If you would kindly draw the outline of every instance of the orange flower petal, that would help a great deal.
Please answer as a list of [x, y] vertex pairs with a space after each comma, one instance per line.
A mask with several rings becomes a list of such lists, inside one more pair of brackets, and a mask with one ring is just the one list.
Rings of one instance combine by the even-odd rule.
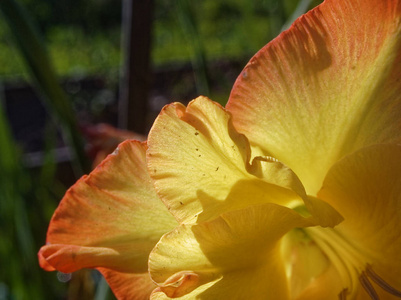
[[[67, 244], [52, 244], [42, 247], [39, 253], [41, 267], [48, 271], [58, 270], [64, 273], [70, 273], [83, 268], [94, 268], [98, 266], [106, 266], [115, 269], [121, 269], [119, 260], [121, 260], [120, 253], [113, 249], [102, 247], [85, 247]], [[126, 256], [126, 263], [129, 263], [132, 257]]]
[[401, 142], [401, 119], [398, 114], [401, 109], [401, 86], [398, 81], [401, 76], [401, 2], [396, 0], [360, 0], [344, 1], [326, 0], [323, 4], [298, 19], [292, 27], [266, 46], [253, 57], [237, 80], [232, 91], [227, 108], [233, 115], [234, 126], [248, 137], [251, 144], [262, 148], [265, 154], [272, 155], [290, 167], [298, 175], [309, 194], [316, 195], [330, 166], [343, 156], [365, 146], [378, 143]]
[[152, 281], [148, 272], [135, 274], [129, 273], [123, 273], [106, 269], [98, 268], [103, 275], [107, 281], [115, 296], [120, 300], [148, 300], [152, 291], [156, 288], [156, 284]]
[[53, 268], [65, 272], [71, 272], [80, 268], [93, 267], [102, 267], [123, 272], [140, 273], [147, 272], [147, 262], [149, 253], [162, 235], [175, 227], [177, 223], [157, 196], [147, 172], [145, 159], [146, 145], [136, 141], [128, 141], [121, 144], [115, 154], [111, 155], [88, 176], [84, 176], [66, 193], [52, 219], [48, 230], [47, 245], [42, 247], [39, 253], [39, 259], [42, 267], [48, 270]]

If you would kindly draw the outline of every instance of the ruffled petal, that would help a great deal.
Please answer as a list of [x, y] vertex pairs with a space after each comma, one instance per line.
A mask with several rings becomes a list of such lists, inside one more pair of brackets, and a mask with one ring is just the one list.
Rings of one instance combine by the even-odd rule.
[[401, 247], [401, 145], [376, 145], [365, 148], [340, 160], [329, 172], [319, 193], [320, 197], [328, 202], [344, 216], [344, 222], [336, 228], [355, 249], [370, 262], [372, 270], [376, 273], [390, 285], [401, 291], [401, 261], [400, 257]]
[[396, 0], [360, 0], [344, 1], [326, 0], [323, 4], [298, 19], [291, 28], [267, 45], [252, 58], [237, 80], [232, 91], [227, 108], [233, 115], [233, 123], [240, 133], [244, 133], [253, 145], [261, 147], [265, 154], [275, 157], [290, 167], [300, 178], [309, 194], [316, 195], [327, 172], [333, 163], [346, 154], [368, 145], [379, 143], [393, 143], [401, 141], [401, 119], [398, 114], [401, 109], [401, 86], [399, 82], [401, 71], [400, 30], [401, 2]]
[[[287, 279], [284, 270], [284, 266], [280, 253], [280, 241], [283, 235], [295, 227], [303, 227], [312, 225], [311, 220], [302, 217], [291, 209], [271, 203], [225, 213], [214, 220], [198, 224], [182, 224], [173, 231], [163, 236], [152, 252], [149, 258], [149, 270], [153, 280], [159, 284], [159, 291], [163, 292], [170, 297], [191, 297], [199, 299], [259, 299], [261, 294], [265, 299], [287, 299], [288, 295]], [[204, 289], [204, 284], [209, 284], [208, 288]]]
[[49, 226], [47, 238], [47, 245], [42, 247], [39, 253], [39, 259], [41, 266], [48, 270], [56, 269], [65, 272], [72, 272], [81, 268], [103, 267], [121, 272], [140, 273], [147, 272], [147, 262], [149, 253], [162, 235], [176, 226], [176, 222], [156, 195], [150, 178], [147, 172], [145, 156], [147, 145], [136, 141], [128, 141], [121, 144], [116, 152], [111, 155], [88, 176], [84, 176], [71, 188], [67, 192], [56, 211]]
[[[181, 300], [205, 299], [209, 299], [207, 298], [202, 296], [204, 292], [221, 280], [221, 278], [220, 278], [200, 286], [191, 292], [185, 295], [181, 296], [174, 296], [173, 300], [174, 299]], [[158, 288], [153, 291], [151, 295], [150, 300], [165, 300], [172, 299], [171, 297], [167, 296], [165, 292], [164, 292], [159, 288]], [[218, 298], [215, 299], [220, 299], [219, 296], [221, 297], [221, 293], [220, 295], [214, 295]]]
[[[315, 207], [320, 207], [319, 200], [314, 200], [307, 197], [302, 184], [293, 171], [272, 157], [262, 156], [251, 157], [250, 149], [247, 139], [242, 135], [237, 133], [231, 123], [231, 116], [219, 105], [204, 97], [199, 97], [186, 107], [178, 103], [166, 106], [155, 122], [149, 135], [147, 156], [149, 173], [153, 180], [157, 193], [179, 222], [189, 223], [210, 220], [227, 211], [244, 208], [250, 205], [266, 203], [275, 203], [283, 205], [290, 205], [294, 202], [301, 204], [305, 201], [313, 215]], [[337, 215], [334, 216], [334, 223], [338, 223]]]

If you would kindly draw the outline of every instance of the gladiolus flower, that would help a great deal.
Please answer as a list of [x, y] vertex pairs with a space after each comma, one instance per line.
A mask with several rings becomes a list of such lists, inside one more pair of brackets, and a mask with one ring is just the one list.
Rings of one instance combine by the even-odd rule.
[[146, 143], [126, 141], [88, 176], [81, 179], [67, 192], [51, 221], [46, 244], [38, 254], [43, 269], [71, 272], [81, 268], [97, 268], [102, 272], [119, 299], [317, 299], [395, 299], [401, 297], [401, 117], [401, 0], [326, 0], [323, 4], [298, 19], [291, 28], [260, 50], [251, 60], [237, 79], [225, 109], [205, 97], [198, 97], [187, 106], [177, 103], [166, 106], [155, 121]]

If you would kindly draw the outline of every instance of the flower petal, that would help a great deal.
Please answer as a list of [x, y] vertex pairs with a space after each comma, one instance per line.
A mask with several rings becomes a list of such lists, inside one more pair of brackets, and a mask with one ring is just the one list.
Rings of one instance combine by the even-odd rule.
[[[182, 300], [205, 299], [205, 300], [208, 298], [202, 296], [203, 293], [219, 281], [222, 279], [220, 278], [200, 286], [193, 291], [185, 295], [181, 296], [175, 296], [173, 299]], [[151, 295], [150, 300], [165, 300], [172, 299], [172, 298], [166, 295], [165, 291], [164, 293], [160, 288], [158, 288], [153, 291]]]
[[147, 172], [145, 157], [146, 145], [136, 141], [128, 141], [121, 144], [115, 154], [111, 155], [88, 176], [84, 176], [71, 188], [67, 192], [56, 211], [50, 223], [47, 238], [47, 245], [42, 247], [39, 253], [39, 259], [42, 266], [48, 270], [55, 269], [65, 272], [72, 272], [81, 268], [92, 267], [103, 267], [122, 272], [140, 273], [147, 272], [147, 262], [149, 253], [162, 235], [175, 227], [177, 223], [157, 196]]
[[267, 155], [272, 155], [290, 167], [300, 178], [309, 194], [316, 195], [327, 172], [331, 165], [343, 156], [365, 146], [378, 143], [401, 142], [401, 121], [399, 114], [401, 107], [401, 86], [399, 82], [401, 71], [400, 31], [401, 3], [395, 0], [362, 0], [344, 1], [326, 0], [324, 3], [297, 20], [292, 27], [266, 46], [253, 57], [237, 80], [232, 91], [227, 108], [233, 115], [233, 121], [236, 128], [247, 136], [252, 145], [261, 147]]
[[344, 216], [344, 222], [336, 227], [355, 248], [368, 257], [375, 272], [394, 288], [401, 290], [401, 261], [400, 257], [401, 247], [401, 145], [375, 145], [363, 149], [342, 159], [330, 170], [319, 193], [320, 197], [328, 202]]
[[152, 281], [148, 272], [144, 273], [135, 274], [129, 273], [124, 273], [113, 271], [107, 269], [99, 268], [99, 270], [103, 275], [106, 279], [115, 296], [120, 300], [148, 300], [152, 291], [156, 288], [156, 284]]
[[186, 107], [178, 103], [166, 106], [155, 122], [149, 135], [147, 156], [149, 173], [152, 178], [157, 192], [160, 197], [179, 222], [189, 222], [211, 220], [226, 211], [243, 208], [251, 205], [271, 202], [286, 205], [293, 201], [303, 202], [301, 197], [307, 198], [304, 189], [296, 175], [288, 168], [281, 163], [269, 157], [255, 157], [250, 164], [251, 153], [247, 139], [242, 135], [238, 134], [232, 126], [230, 115], [219, 105], [204, 97], [199, 97]]
[[198, 224], [183, 224], [170, 233], [163, 236], [152, 252], [149, 258], [149, 271], [154, 281], [158, 283], [161, 290], [171, 297], [180, 297], [190, 293], [198, 294], [204, 284], [215, 283], [199, 295], [199, 299], [258, 299], [262, 294], [265, 299], [287, 299], [287, 281], [284, 271], [284, 265], [280, 256], [280, 241], [282, 236], [295, 227], [311, 226], [311, 222], [289, 208], [270, 203], [226, 213], [214, 220]]

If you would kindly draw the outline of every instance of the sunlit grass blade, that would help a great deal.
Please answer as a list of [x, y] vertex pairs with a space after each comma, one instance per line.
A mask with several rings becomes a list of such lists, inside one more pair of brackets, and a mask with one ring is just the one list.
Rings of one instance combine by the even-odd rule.
[[191, 51], [192, 51], [191, 56], [192, 63], [195, 74], [197, 92], [198, 94], [208, 96], [210, 93], [209, 83], [209, 79], [207, 73], [207, 67], [205, 51], [203, 45], [200, 34], [198, 28], [193, 6], [193, 4], [187, 0], [180, 0], [176, 2], [177, 8], [178, 17], [181, 24], [182, 29], [189, 43]]
[[292, 14], [287, 20], [283, 26], [282, 25], [281, 31], [283, 31], [289, 28], [294, 21], [303, 14], [307, 12], [310, 7], [312, 0], [300, 0], [296, 8]]

